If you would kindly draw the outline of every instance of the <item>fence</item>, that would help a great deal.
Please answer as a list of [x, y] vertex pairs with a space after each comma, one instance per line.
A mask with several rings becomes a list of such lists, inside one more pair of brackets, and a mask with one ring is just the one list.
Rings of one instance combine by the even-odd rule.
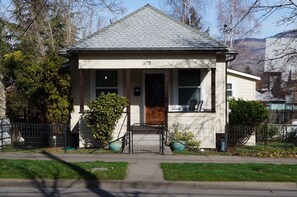
[[268, 142], [282, 142], [284, 145], [286, 147], [291, 144], [297, 145], [297, 125], [289, 124], [265, 124], [258, 127], [253, 127], [241, 125], [233, 126], [227, 125], [226, 128], [226, 137], [227, 145], [229, 146], [242, 145], [248, 143], [246, 142], [254, 141], [254, 143], [261, 143], [267, 145]]
[[132, 127], [130, 134], [129, 141], [129, 153], [156, 153], [163, 154], [164, 152], [164, 126], [162, 125], [155, 126], [144, 124], [134, 124]]
[[70, 133], [67, 124], [55, 124], [33, 123], [26, 123], [3, 121], [0, 122], [1, 136], [0, 138], [2, 150], [4, 145], [14, 145], [19, 147], [30, 148], [53, 147], [65, 147], [69, 146], [74, 147], [78, 147], [78, 134]]
[[271, 124], [281, 124], [290, 123], [295, 119], [297, 119], [297, 115], [296, 110], [271, 110], [269, 111], [269, 115], [268, 122]]

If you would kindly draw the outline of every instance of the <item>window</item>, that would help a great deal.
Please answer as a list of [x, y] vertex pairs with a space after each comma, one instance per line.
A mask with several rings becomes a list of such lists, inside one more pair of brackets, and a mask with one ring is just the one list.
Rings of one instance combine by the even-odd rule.
[[108, 93], [118, 93], [118, 72], [115, 70], [97, 70], [96, 73], [96, 81], [95, 83], [96, 97], [100, 95], [101, 92]]
[[196, 69], [183, 69], [178, 71], [178, 105], [184, 105], [189, 106], [199, 102], [200, 100], [200, 70]]
[[227, 83], [226, 89], [227, 93], [227, 98], [229, 98], [233, 96], [232, 83]]

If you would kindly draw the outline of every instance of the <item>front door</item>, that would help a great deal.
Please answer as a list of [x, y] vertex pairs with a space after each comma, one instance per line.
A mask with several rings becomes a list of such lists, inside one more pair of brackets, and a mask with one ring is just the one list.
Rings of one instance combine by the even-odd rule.
[[165, 107], [164, 86], [164, 74], [146, 74], [145, 77], [145, 111], [146, 123], [149, 124], [161, 124], [165, 122]]

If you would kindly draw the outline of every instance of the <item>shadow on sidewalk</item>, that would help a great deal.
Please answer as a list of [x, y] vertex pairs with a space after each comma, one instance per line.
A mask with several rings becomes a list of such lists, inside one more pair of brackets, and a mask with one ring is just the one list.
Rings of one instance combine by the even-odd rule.
[[[53, 175], [53, 182], [50, 182], [45, 179], [43, 179], [34, 174], [29, 170], [23, 169], [27, 173], [29, 173], [31, 177], [34, 177], [33, 182], [37, 189], [45, 196], [62, 196], [61, 191], [66, 190], [71, 187], [74, 186], [77, 181], [83, 181], [81, 180], [75, 180], [71, 181], [69, 185], [63, 185], [63, 188], [59, 188], [59, 176], [60, 172], [59, 169], [52, 171]], [[83, 178], [85, 182], [85, 188], [88, 188], [90, 191], [99, 196], [113, 197], [115, 196], [106, 191], [100, 188], [100, 180], [98, 180], [96, 176], [80, 167], [72, 163], [67, 163], [69, 162], [64, 161], [52, 154], [47, 152], [43, 152], [44, 155], [49, 158], [53, 160], [55, 160], [77, 172]]]

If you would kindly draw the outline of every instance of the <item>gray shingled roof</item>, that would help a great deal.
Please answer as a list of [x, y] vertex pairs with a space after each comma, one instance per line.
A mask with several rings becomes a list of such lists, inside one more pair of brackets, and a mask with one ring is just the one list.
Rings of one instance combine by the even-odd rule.
[[207, 35], [191, 27], [173, 19], [166, 15], [164, 13], [148, 4], [138, 10], [118, 21], [98, 31], [87, 38], [82, 40], [68, 49], [72, 51], [79, 50], [226, 50], [226, 46], [219, 42], [211, 38]]

